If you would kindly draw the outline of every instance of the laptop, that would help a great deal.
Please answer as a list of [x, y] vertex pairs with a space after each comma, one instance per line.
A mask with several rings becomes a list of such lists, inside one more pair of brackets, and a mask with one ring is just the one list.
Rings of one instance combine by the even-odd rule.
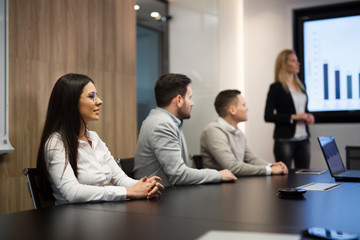
[[320, 145], [326, 162], [330, 172], [331, 176], [335, 178], [336, 181], [345, 181], [360, 182], [360, 170], [346, 170], [345, 168], [337, 147], [335, 140], [333, 136], [319, 136], [318, 139]]

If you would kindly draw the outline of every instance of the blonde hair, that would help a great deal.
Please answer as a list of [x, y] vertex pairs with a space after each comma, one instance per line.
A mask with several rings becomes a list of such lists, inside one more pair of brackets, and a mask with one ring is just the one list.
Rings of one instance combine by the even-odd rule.
[[[285, 68], [285, 66], [288, 60], [289, 55], [294, 54], [296, 53], [294, 51], [289, 49], [285, 49], [279, 53], [276, 59], [275, 67], [275, 71], [274, 82], [280, 82], [286, 92], [290, 92], [289, 91], [287, 84], [287, 74]], [[296, 73], [294, 73], [294, 84], [296, 88], [297, 91], [305, 90], [305, 88], [303, 84]]]

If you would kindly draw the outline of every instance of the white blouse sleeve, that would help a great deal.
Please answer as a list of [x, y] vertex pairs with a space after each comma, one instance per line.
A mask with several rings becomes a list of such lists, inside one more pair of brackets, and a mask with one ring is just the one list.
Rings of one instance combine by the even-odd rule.
[[54, 195], [58, 201], [59, 197], [62, 201], [73, 203], [77, 202], [100, 201], [112, 201], [125, 200], [126, 198], [127, 192], [125, 187], [115, 186], [95, 186], [80, 184], [74, 173], [69, 162], [65, 167], [65, 151], [63, 143], [58, 134], [54, 134], [47, 142], [45, 146], [45, 159], [50, 176]]
[[115, 161], [113, 157], [103, 141], [99, 138], [99, 143], [97, 144], [101, 144], [100, 148], [103, 148], [106, 153], [104, 157], [106, 160], [107, 165], [109, 166], [112, 172], [112, 176], [111, 183], [116, 186], [121, 186], [130, 187], [137, 183], [138, 181], [131, 178], [126, 175], [125, 173], [118, 165]]

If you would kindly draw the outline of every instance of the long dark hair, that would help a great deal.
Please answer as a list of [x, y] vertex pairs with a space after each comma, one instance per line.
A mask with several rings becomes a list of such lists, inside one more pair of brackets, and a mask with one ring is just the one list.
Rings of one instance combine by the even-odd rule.
[[49, 101], [47, 113], [37, 158], [37, 169], [44, 178], [46, 185], [50, 186], [48, 171], [46, 165], [44, 151], [45, 145], [50, 136], [55, 133], [59, 134], [64, 146], [65, 152], [65, 169], [69, 162], [77, 178], [77, 168], [78, 142], [78, 136], [80, 132], [81, 123], [85, 124], [85, 123], [80, 114], [78, 106], [80, 97], [84, 87], [90, 82], [94, 81], [86, 75], [69, 73], [59, 78], [53, 88]]

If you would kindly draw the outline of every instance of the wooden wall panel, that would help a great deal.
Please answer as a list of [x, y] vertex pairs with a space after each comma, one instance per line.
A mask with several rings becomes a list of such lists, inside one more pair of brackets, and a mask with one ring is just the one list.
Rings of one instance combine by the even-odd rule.
[[0, 157], [0, 214], [14, 212], [33, 208], [27, 189], [25, 178], [22, 174], [23, 168], [36, 166], [36, 157], [49, 97], [54, 84], [59, 77], [70, 72], [87, 74], [93, 79], [104, 104], [101, 111], [101, 119], [97, 122], [90, 125], [90, 129], [95, 130], [106, 143], [114, 157], [130, 157], [134, 155], [136, 146], [136, 22], [134, 7], [135, 0], [10, 0], [9, 5], [9, 129], [10, 140], [16, 151]]

